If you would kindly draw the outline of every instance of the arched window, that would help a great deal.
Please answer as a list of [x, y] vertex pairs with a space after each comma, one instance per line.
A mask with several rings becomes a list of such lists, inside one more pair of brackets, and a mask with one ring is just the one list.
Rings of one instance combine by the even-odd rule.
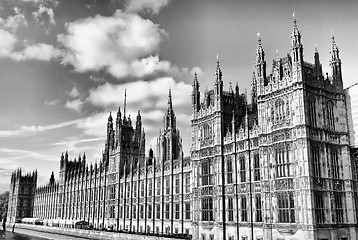
[[314, 97], [312, 96], [310, 96], [308, 101], [309, 103], [309, 114], [308, 112], [309, 118], [309, 124], [314, 127], [318, 126], [317, 125], [316, 118], [316, 101]]
[[282, 99], [278, 99], [275, 104], [276, 116], [276, 121], [281, 121], [285, 119], [285, 118], [284, 101]]
[[327, 104], [326, 112], [327, 122], [328, 129], [333, 130], [335, 130], [334, 117], [333, 107], [333, 103], [332, 101], [328, 101]]
[[204, 134], [204, 139], [206, 139], [212, 137], [212, 133], [211, 128], [209, 124], [205, 124], [203, 128], [204, 133], [203, 136]]

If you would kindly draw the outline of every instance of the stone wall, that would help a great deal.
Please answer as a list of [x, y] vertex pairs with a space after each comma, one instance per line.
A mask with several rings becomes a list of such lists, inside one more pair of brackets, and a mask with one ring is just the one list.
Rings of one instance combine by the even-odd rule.
[[[82, 238], [86, 238], [94, 240], [113, 240], [111, 239], [120, 240], [174, 240], [180, 238], [170, 238], [155, 236], [140, 235], [132, 234], [120, 233], [100, 231], [89, 230], [79, 229], [72, 229], [66, 228], [50, 227], [46, 226], [36, 225], [23, 224], [17, 223], [15, 227], [15, 232], [21, 232], [21, 229], [29, 230], [48, 233], [63, 235], [77, 237]], [[12, 226], [7, 226], [10, 231]]]

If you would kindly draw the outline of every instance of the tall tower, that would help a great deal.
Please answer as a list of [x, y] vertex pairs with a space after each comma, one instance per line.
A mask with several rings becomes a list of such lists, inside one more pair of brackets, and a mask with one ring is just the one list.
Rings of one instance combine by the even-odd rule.
[[8, 208], [7, 217], [7, 223], [11, 224], [17, 222], [23, 218], [28, 217], [33, 217], [34, 199], [35, 191], [37, 183], [37, 170], [23, 175], [21, 168], [12, 173], [10, 187]]

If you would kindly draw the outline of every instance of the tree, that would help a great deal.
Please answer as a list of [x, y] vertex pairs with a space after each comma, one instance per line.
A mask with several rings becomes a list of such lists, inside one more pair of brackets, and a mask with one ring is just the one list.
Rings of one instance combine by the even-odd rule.
[[9, 191], [6, 192], [0, 195], [0, 221], [4, 218], [6, 218], [8, 205], [9, 197]]

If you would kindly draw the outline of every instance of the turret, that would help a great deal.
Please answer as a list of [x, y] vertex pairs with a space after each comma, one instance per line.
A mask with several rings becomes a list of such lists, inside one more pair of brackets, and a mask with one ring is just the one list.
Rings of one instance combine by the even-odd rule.
[[193, 112], [198, 112], [200, 109], [200, 91], [199, 87], [200, 87], [197, 77], [197, 73], [195, 71], [194, 76], [194, 80], [192, 86], [192, 108]]
[[135, 137], [135, 140], [136, 144], [140, 145], [141, 133], [142, 127], [142, 123], [141, 119], [140, 110], [138, 110], [138, 113], [136, 119]]
[[332, 33], [332, 38], [331, 36], [332, 41], [332, 45], [330, 51], [330, 57], [329, 64], [331, 68], [331, 74], [333, 79], [333, 83], [336, 85], [341, 86], [343, 87], [342, 80], [341, 63], [341, 60], [339, 56], [339, 50], [336, 44], [334, 35]]
[[53, 170], [50, 178], [49, 180], [49, 184], [51, 185], [54, 185], [55, 181], [54, 174]]
[[64, 167], [64, 158], [63, 151], [61, 155], [60, 165], [60, 169]]
[[215, 95], [222, 95], [223, 91], [223, 85], [222, 76], [222, 72], [221, 70], [218, 55], [217, 58], [217, 64], [216, 69], [214, 74], [215, 78], [215, 88], [214, 86]]
[[297, 26], [297, 22], [295, 17], [295, 13], [293, 13], [293, 18], [294, 18], [293, 22], [294, 24], [293, 30], [291, 34], [291, 53], [293, 61], [293, 63], [302, 63], [303, 61], [303, 46], [301, 42], [301, 34]]
[[172, 102], [171, 89], [169, 89], [168, 99], [167, 110], [164, 116], [163, 123], [164, 121], [164, 129], [175, 129], [176, 127], [176, 120], [172, 105]]
[[317, 52], [317, 46], [315, 46], [314, 60], [315, 70], [315, 75], [316, 79], [317, 79], [322, 76], [322, 66], [320, 62], [318, 50]]

